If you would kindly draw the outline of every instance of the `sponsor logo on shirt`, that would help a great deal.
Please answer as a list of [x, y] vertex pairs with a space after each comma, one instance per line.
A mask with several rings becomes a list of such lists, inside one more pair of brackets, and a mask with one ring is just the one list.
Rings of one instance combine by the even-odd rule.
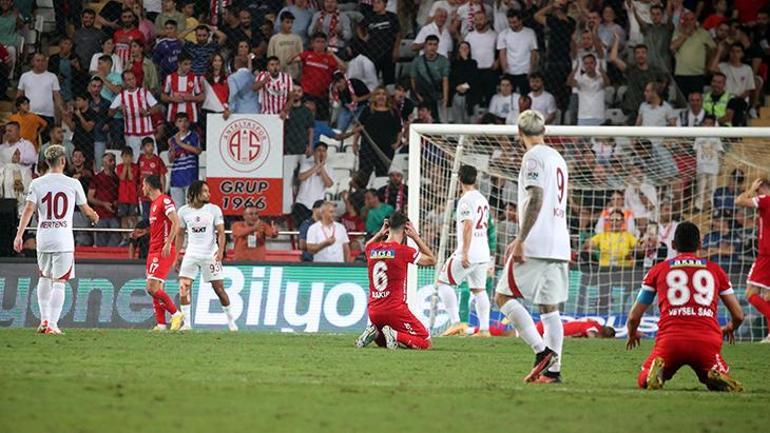
[[683, 259], [673, 260], [670, 265], [671, 268], [692, 267], [696, 267], [703, 268], [707, 267], [705, 259], [700, 259], [690, 258], [688, 259]]
[[395, 249], [373, 249], [370, 253], [369, 259], [375, 260], [379, 260], [383, 259], [387, 260], [391, 259], [395, 259]]
[[203, 226], [199, 227], [191, 227], [191, 232], [194, 233], [204, 233], [207, 231], [207, 227], [206, 226]]

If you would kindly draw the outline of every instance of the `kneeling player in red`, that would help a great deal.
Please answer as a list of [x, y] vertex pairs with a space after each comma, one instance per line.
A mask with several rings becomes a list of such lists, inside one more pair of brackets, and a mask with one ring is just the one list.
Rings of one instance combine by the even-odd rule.
[[[404, 214], [396, 211], [385, 223], [380, 231], [367, 242], [365, 253], [367, 258], [370, 289], [368, 312], [371, 323], [356, 341], [356, 346], [362, 348], [374, 341], [381, 347], [385, 346], [389, 349], [396, 349], [400, 346], [415, 349], [427, 349], [431, 348], [430, 335], [421, 322], [411, 313], [406, 302], [406, 284], [408, 264], [431, 266], [435, 264], [435, 257], [428, 245], [422, 240]], [[417, 244], [419, 251], [406, 245], [407, 236]]]
[[[638, 379], [639, 387], [649, 389], [659, 389], [683, 366], [688, 365], [694, 370], [700, 381], [713, 391], [742, 391], [742, 385], [730, 377], [728, 365], [721, 356], [722, 337], [727, 335], [729, 342], [734, 343], [734, 331], [742, 323], [744, 316], [727, 275], [718, 265], [695, 255], [701, 246], [699, 229], [694, 223], [684, 222], [677, 227], [672, 246], [678, 251], [679, 255], [653, 267], [646, 276], [637, 300], [629, 314], [627, 349], [638, 347], [640, 337], [637, 330], [644, 313], [658, 294], [659, 300], [660, 317], [654, 348], [642, 366]], [[721, 328], [717, 320], [718, 294], [731, 316], [731, 321]]]

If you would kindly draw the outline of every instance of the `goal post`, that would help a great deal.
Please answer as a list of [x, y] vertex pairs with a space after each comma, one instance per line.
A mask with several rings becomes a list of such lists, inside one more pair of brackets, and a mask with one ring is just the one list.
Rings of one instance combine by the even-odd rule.
[[[757, 253], [755, 210], [734, 208], [733, 199], [759, 177], [767, 177], [770, 170], [770, 128], [599, 127], [547, 126], [545, 141], [561, 152], [569, 166], [569, 193], [568, 218], [573, 256], [570, 268], [569, 300], [563, 307], [563, 315], [570, 317], [592, 317], [616, 329], [622, 337], [626, 318], [647, 268], [672, 255], [671, 241], [676, 222], [688, 220], [700, 226], [703, 245], [702, 254], [720, 264], [728, 273], [747, 316], [747, 321], [738, 334], [741, 339], [758, 340], [768, 333], [763, 319], [744, 298], [746, 276]], [[437, 255], [437, 267], [429, 269], [411, 269], [408, 278], [409, 306], [427, 325], [431, 312], [432, 286], [441, 265], [457, 246], [452, 219], [458, 194], [457, 173], [462, 164], [471, 164], [479, 170], [478, 189], [488, 198], [497, 231], [493, 283], [501, 270], [504, 247], [516, 236], [517, 180], [524, 149], [518, 138], [516, 125], [491, 125], [412, 124], [409, 131], [408, 190], [408, 216]], [[657, 330], [657, 308], [652, 308], [641, 329], [651, 333]], [[440, 304], [432, 333], [438, 333], [447, 326], [447, 318]], [[618, 228], [610, 225], [609, 210], [619, 206], [624, 219]], [[500, 316], [493, 305], [492, 326], [505, 327]], [[726, 311], [720, 306], [720, 319], [725, 320]]]

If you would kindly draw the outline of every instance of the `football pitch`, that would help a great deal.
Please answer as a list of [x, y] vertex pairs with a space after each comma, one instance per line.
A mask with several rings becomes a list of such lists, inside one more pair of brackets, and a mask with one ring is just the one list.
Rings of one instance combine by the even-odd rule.
[[514, 338], [436, 338], [433, 351], [390, 351], [376, 348], [354, 349], [354, 335], [305, 335], [252, 333], [194, 332], [183, 334], [152, 334], [142, 330], [95, 330], [69, 329], [64, 336], [38, 335], [31, 329], [0, 329], [0, 432], [286, 432], [445, 432], [530, 431], [571, 432], [618, 431], [675, 432], [762, 431], [767, 428], [766, 411], [770, 396], [769, 345], [741, 344], [724, 349], [733, 374], [747, 389], [741, 394], [707, 393], [689, 369], [684, 369], [660, 392], [638, 390], [634, 384], [639, 365], [653, 345], [646, 339], [641, 350], [626, 351], [622, 340], [566, 340], [563, 385], [528, 385], [521, 382], [533, 359], [530, 349]]

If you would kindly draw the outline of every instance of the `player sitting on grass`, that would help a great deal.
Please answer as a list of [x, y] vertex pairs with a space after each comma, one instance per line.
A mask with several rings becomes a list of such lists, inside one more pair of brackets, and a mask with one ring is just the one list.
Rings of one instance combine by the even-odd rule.
[[[430, 334], [423, 325], [410, 311], [406, 302], [406, 282], [408, 265], [433, 266], [436, 262], [435, 257], [429, 246], [422, 240], [404, 214], [396, 211], [383, 225], [380, 231], [367, 242], [365, 252], [367, 258], [370, 293], [368, 304], [368, 312], [371, 323], [356, 341], [356, 346], [361, 349], [374, 341], [381, 347], [385, 346], [389, 349], [396, 349], [400, 346], [415, 349], [427, 349], [431, 347]], [[406, 245], [406, 238], [412, 239], [418, 247], [419, 251]]]
[[181, 251], [186, 233], [188, 238], [187, 247], [183, 256], [177, 260], [177, 269], [179, 277], [181, 310], [185, 318], [181, 330], [192, 330], [191, 297], [191, 288], [199, 269], [204, 283], [210, 283], [214, 291], [219, 299], [226, 317], [229, 331], [238, 331], [230, 310], [230, 300], [224, 288], [224, 277], [222, 262], [226, 245], [223, 214], [221, 208], [209, 202], [210, 198], [209, 188], [204, 181], [196, 180], [190, 186], [187, 193], [188, 204], [180, 208], [178, 213], [179, 221], [179, 230], [176, 240], [177, 250]]
[[[644, 278], [642, 288], [630, 313], [627, 324], [628, 332], [627, 349], [639, 346], [640, 336], [637, 332], [642, 316], [658, 294], [659, 300], [660, 318], [657, 334], [652, 352], [646, 360], [638, 377], [638, 386], [648, 389], [660, 389], [683, 365], [688, 365], [694, 370], [700, 381], [713, 391], [742, 391], [742, 385], [728, 375], [729, 368], [721, 355], [722, 339], [725, 335], [730, 343], [734, 343], [734, 331], [742, 323], [744, 316], [727, 275], [718, 265], [695, 255], [701, 246], [699, 229], [694, 223], [684, 222], [677, 227], [672, 246], [680, 253], [675, 257], [654, 266]], [[731, 321], [720, 329], [717, 319], [717, 294], [731, 314]]]

